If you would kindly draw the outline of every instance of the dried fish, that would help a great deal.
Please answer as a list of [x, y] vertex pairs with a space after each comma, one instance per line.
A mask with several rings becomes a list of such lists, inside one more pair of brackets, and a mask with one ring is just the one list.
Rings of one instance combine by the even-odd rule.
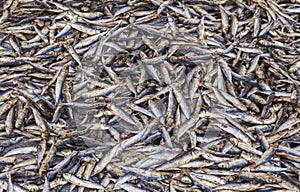
[[103, 190], [104, 188], [100, 185], [93, 182], [87, 181], [89, 180], [80, 179], [75, 176], [68, 173], [64, 173], [63, 176], [68, 182], [70, 182], [75, 185], [89, 188], [94, 189], [99, 189]]
[[163, 1], [159, 0], [141, 1], [56, 1], [9, 0], [1, 2], [0, 29], [0, 191], [153, 191], [299, 191], [299, 129], [300, 78], [299, 45], [299, 1], [240, 1]]

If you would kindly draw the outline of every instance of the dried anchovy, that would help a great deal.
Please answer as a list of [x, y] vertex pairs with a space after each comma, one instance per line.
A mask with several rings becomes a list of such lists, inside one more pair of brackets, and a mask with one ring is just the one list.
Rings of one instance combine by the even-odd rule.
[[210, 1], [163, 1], [159, 0], [141, 1], [74, 1], [70, 0], [54, 1], [8, 0], [0, 2], [1, 11], [0, 16], [0, 189], [8, 191], [97, 191], [178, 191], [299, 191], [300, 148], [299, 144], [300, 118], [300, 45], [299, 41], [300, 31], [300, 1], [252, 1], [230, 0]]

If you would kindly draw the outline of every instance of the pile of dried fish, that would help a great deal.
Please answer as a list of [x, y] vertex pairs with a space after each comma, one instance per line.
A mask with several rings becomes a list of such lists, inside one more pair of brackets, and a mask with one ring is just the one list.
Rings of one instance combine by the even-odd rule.
[[300, 10], [300, 0], [258, 0], [248, 1], [238, 0], [168, 1], [154, 0], [140, 1], [136, 0], [96, 1], [48, 0], [1, 0], [0, 33], [0, 191], [189, 191], [300, 191]]

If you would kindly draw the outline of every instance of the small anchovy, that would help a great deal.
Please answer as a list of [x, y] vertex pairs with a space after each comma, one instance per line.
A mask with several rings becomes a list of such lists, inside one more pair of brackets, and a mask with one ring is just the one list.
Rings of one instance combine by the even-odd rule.
[[14, 90], [10, 89], [4, 92], [0, 95], [0, 102], [2, 102], [8, 100], [10, 95], [11, 95], [13, 91]]
[[56, 81], [55, 94], [55, 103], [57, 104], [59, 102], [61, 94], [62, 94], [62, 90], [64, 81], [68, 73], [68, 65], [65, 65], [61, 70], [57, 77]]
[[136, 124], [134, 120], [131, 118], [129, 114], [122, 109], [116, 106], [115, 104], [111, 103], [111, 105], [110, 103], [108, 107], [112, 112], [112, 113], [118, 116], [122, 119], [131, 124], [134, 125]]
[[291, 127], [299, 123], [300, 123], [300, 119], [298, 118], [296, 118], [296, 114], [291, 114], [293, 115], [290, 115], [289, 119], [287, 119], [285, 123], [281, 124], [276, 130], [276, 133], [290, 128]]
[[258, 161], [257, 163], [256, 161], [256, 166], [262, 165], [263, 164], [267, 162], [272, 158], [276, 151], [276, 148], [273, 146], [272, 146], [264, 152], [261, 157]]
[[269, 172], [278, 173], [284, 171], [288, 171], [288, 168], [283, 167], [279, 167], [270, 165], [261, 165], [252, 170], [254, 172]]
[[41, 162], [40, 164], [39, 171], [39, 175], [42, 175], [40, 176], [44, 175], [48, 168], [49, 164], [49, 163], [53, 158], [54, 157], [56, 152], [56, 148], [55, 143], [53, 143], [50, 148], [47, 154]]
[[85, 33], [89, 35], [93, 35], [101, 33], [99, 32], [101, 31], [91, 28], [90, 28], [86, 26], [80, 24], [68, 22], [69, 23], [65, 23], [71, 26], [73, 28], [81, 32]]
[[218, 167], [223, 168], [229, 169], [234, 168], [238, 168], [243, 167], [249, 164], [249, 162], [247, 160], [243, 159], [231, 159], [233, 160], [224, 161], [218, 164]]
[[187, 118], [188, 120], [190, 117], [190, 112], [191, 114], [190, 110], [189, 105], [188, 107], [187, 102], [183, 94], [180, 92], [178, 87], [176, 86], [174, 86], [173, 89], [174, 94], [184, 114]]
[[169, 173], [165, 173], [157, 171], [146, 170], [138, 168], [128, 167], [121, 167], [121, 169], [128, 173], [133, 173], [133, 174], [138, 176], [139, 177], [145, 178], [148, 179], [161, 180], [167, 177], [168, 175], [169, 177]]
[[257, 126], [256, 129], [255, 128], [257, 135], [257, 137], [260, 143], [262, 150], [265, 151], [268, 149], [269, 149], [269, 144], [264, 134], [261, 129], [260, 130]]
[[239, 21], [238, 20], [237, 15], [233, 14], [231, 17], [231, 34], [233, 38], [234, 39], [237, 33], [239, 25]]
[[233, 135], [236, 138], [243, 141], [248, 143], [250, 144], [252, 143], [250, 139], [247, 135], [237, 128], [231, 125], [225, 124], [217, 124], [218, 127], [222, 130]]
[[153, 129], [158, 126], [160, 118], [159, 117], [155, 119], [147, 125], [144, 129], [134, 136], [130, 138], [125, 140], [121, 143], [121, 147], [124, 148], [130, 147], [132, 145], [140, 141], [144, 140]]
[[192, 161], [188, 163], [181, 166], [179, 167], [188, 168], [197, 168], [204, 167], [208, 167], [214, 164], [214, 162], [212, 161], [206, 160], [202, 161], [194, 160], [196, 161]]
[[37, 159], [37, 165], [40, 166], [40, 164], [46, 152], [46, 148], [47, 142], [44, 140], [42, 140], [37, 148], [37, 156], [36, 161]]
[[201, 179], [197, 177], [198, 176], [192, 173], [188, 173], [190, 174], [188, 175], [193, 182], [198, 188], [202, 189], [202, 191], [210, 191], [210, 189], [215, 187], [218, 185], [214, 183], [209, 181], [210, 180]]
[[156, 167], [159, 170], [165, 170], [171, 168], [169, 169], [175, 168], [179, 166], [181, 166], [195, 159], [200, 156], [200, 155], [204, 153], [203, 151], [196, 151], [189, 153], [185, 153], [178, 156], [163, 164]]
[[118, 152], [120, 149], [120, 145], [116, 145], [108, 152], [107, 153], [96, 165], [92, 173], [92, 175], [94, 175], [102, 171], [105, 167]]
[[6, 157], [15, 155], [22, 154], [32, 153], [37, 151], [37, 147], [33, 146], [28, 146], [30, 147], [26, 147], [16, 148], [11, 150], [5, 154], [4, 153], [4, 157]]
[[280, 177], [275, 175], [276, 174], [268, 173], [264, 173], [248, 172], [241, 172], [239, 175], [240, 178], [244, 178], [248, 180], [260, 181], [268, 183], [273, 183], [280, 182], [283, 180]]
[[70, 45], [64, 44], [65, 47], [70, 54], [77, 63], [81, 66], [82, 66], [81, 60], [80, 59], [77, 53], [76, 54], [76, 49], [75, 51], [72, 45]]
[[221, 15], [222, 31], [224, 34], [228, 34], [227, 32], [229, 28], [230, 24], [229, 26], [229, 18], [227, 13], [227, 9], [226, 11], [225, 8], [220, 5], [219, 7]]
[[80, 96], [87, 98], [92, 98], [100, 96], [103, 96], [108, 94], [118, 88], [121, 85], [116, 84], [118, 85], [112, 85], [112, 86], [97, 90], [93, 90], [90, 92], [85, 92]]
[[63, 177], [69, 182], [75, 185], [79, 186], [93, 189], [97, 189], [104, 190], [104, 188], [100, 185], [93, 182], [91, 182], [87, 180], [81, 179], [71, 174], [67, 173], [63, 173]]
[[31, 107], [34, 117], [35, 121], [37, 125], [40, 130], [42, 137], [45, 141], [46, 139], [47, 141], [48, 133], [49, 135], [47, 125], [45, 121], [44, 120], [44, 119], [39, 111], [33, 107]]
[[261, 185], [262, 184], [248, 183], [228, 183], [230, 184], [226, 184], [218, 186], [213, 189], [215, 191], [227, 190], [236, 191], [251, 191], [260, 189]]
[[5, 121], [5, 130], [7, 134], [11, 134], [13, 131], [14, 125], [13, 123], [15, 119], [14, 120], [15, 109], [13, 106], [9, 111]]
[[263, 154], [262, 152], [254, 148], [250, 145], [246, 143], [242, 142], [239, 141], [233, 138], [231, 140], [233, 144], [237, 146], [239, 148], [244, 151], [255, 155], [260, 156]]
[[182, 123], [178, 129], [177, 135], [176, 137], [178, 141], [179, 139], [185, 132], [196, 124], [199, 119], [199, 115], [197, 114], [195, 114], [195, 115], [183, 123]]
[[300, 157], [298, 156], [300, 156], [300, 152], [297, 150], [293, 149], [280, 145], [279, 145], [277, 149], [279, 152], [282, 152], [296, 156]]
[[10, 109], [14, 106], [17, 101], [16, 99], [12, 99], [14, 100], [10, 100], [6, 102], [0, 106], [0, 116], [1, 116]]
[[135, 186], [135, 185], [128, 183], [125, 183], [121, 184], [118, 186], [127, 191], [134, 192], [144, 192], [146, 191], [140, 188], [136, 187]]

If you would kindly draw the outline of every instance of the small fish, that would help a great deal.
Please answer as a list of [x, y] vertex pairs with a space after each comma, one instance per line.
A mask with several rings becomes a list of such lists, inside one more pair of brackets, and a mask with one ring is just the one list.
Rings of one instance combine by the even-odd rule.
[[230, 184], [226, 184], [215, 187], [214, 190], [218, 191], [223, 190], [241, 191], [251, 191], [260, 189], [261, 184], [249, 183], [228, 183]]
[[262, 173], [246, 172], [241, 172], [239, 175], [240, 178], [244, 178], [248, 180], [262, 181], [268, 183], [281, 182], [282, 179], [276, 175], [275, 174], [267, 173]]
[[243, 47], [237, 47], [237, 49], [243, 52], [248, 53], [259, 54], [257, 55], [263, 54], [262, 50], [261, 50], [257, 48]]
[[204, 153], [203, 151], [193, 151], [195, 152], [185, 153], [181, 154], [167, 162], [156, 167], [157, 170], [165, 170], [169, 168], [173, 168], [184, 165], [185, 164], [191, 161], [196, 159], [198, 157]]
[[4, 12], [3, 10], [1, 17], [0, 18], [0, 24], [4, 24], [8, 18], [9, 16], [9, 10], [5, 9], [4, 8]]
[[69, 182], [75, 185], [79, 186], [93, 189], [97, 189], [104, 190], [104, 188], [100, 185], [93, 182], [91, 182], [87, 180], [81, 179], [71, 174], [67, 173], [63, 173], [63, 175], [64, 179], [65, 179]]
[[100, 31], [96, 29], [90, 28], [86, 26], [80, 24], [68, 22], [69, 23], [64, 23], [69, 25], [73, 28], [81, 32], [85, 33], [89, 35], [95, 35], [100, 33]]
[[260, 143], [262, 150], [265, 151], [268, 149], [269, 149], [269, 144], [263, 132], [257, 127], [255, 128], [257, 129], [255, 129], [257, 133], [258, 139]]
[[254, 24], [253, 35], [253, 37], [257, 37], [259, 35], [261, 27], [260, 16], [260, 9], [257, 9], [254, 14], [253, 18], [254, 22], [253, 20]]
[[179, 139], [184, 133], [188, 131], [188, 129], [192, 128], [197, 122], [199, 118], [199, 116], [200, 115], [196, 114], [194, 116], [187, 120], [179, 126], [178, 131], [176, 137], [178, 141]]
[[274, 146], [270, 146], [269, 149], [266, 150], [262, 155], [258, 162], [256, 162], [256, 166], [262, 165], [263, 164], [267, 162], [272, 158], [276, 151], [276, 147]]
[[12, 99], [14, 100], [10, 100], [6, 102], [0, 106], [0, 116], [2, 116], [2, 115], [13, 107], [17, 101], [16, 99]]
[[13, 132], [14, 124], [14, 119], [15, 121], [14, 117], [15, 111], [14, 113], [15, 108], [13, 106], [9, 111], [7, 117], [6, 116], [5, 126], [5, 130], [8, 135], [12, 133]]
[[55, 143], [53, 143], [50, 148], [47, 154], [43, 160], [41, 162], [39, 169], [39, 175], [42, 175], [40, 176], [44, 175], [47, 170], [49, 166], [49, 162], [53, 159], [54, 155], [55, 155], [56, 149]]
[[135, 125], [136, 124], [134, 120], [131, 118], [129, 114], [122, 109], [116, 106], [115, 104], [111, 103], [111, 105], [110, 103], [108, 107], [112, 112], [112, 113], [118, 116], [125, 121], [133, 125]]
[[85, 92], [80, 95], [83, 97], [88, 98], [92, 98], [100, 96], [102, 96], [106, 95], [110, 93], [119, 87], [121, 86], [117, 84], [118, 85], [113, 85], [109, 87], [103, 88], [104, 89], [93, 90], [90, 92]]
[[[120, 149], [120, 145], [118, 145], [120, 144], [116, 145], [108, 152], [107, 153], [96, 165], [93, 170], [92, 175], [98, 174], [98, 173], [102, 171], [105, 167], [118, 152]], [[73, 183], [76, 185], [79, 185], [77, 184]], [[87, 185], [86, 187], [88, 187]], [[89, 188], [91, 188], [90, 186]]]
[[121, 169], [128, 173], [133, 173], [133, 174], [138, 176], [139, 177], [149, 179], [161, 180], [165, 178], [170, 174], [168, 173], [167, 173], [156, 171], [147, 170], [138, 168], [130, 167], [121, 167]]
[[180, 106], [184, 114], [187, 118], [188, 120], [190, 117], [190, 112], [191, 114], [189, 106], [188, 107], [187, 102], [183, 94], [179, 91], [179, 87], [177, 87], [176, 85], [172, 87], [173, 89], [174, 94], [176, 99]]
[[238, 15], [232, 14], [231, 17], [231, 29], [230, 27], [231, 34], [233, 38], [234, 39], [236, 35], [238, 30], [239, 22], [237, 16]]
[[42, 137], [45, 141], [46, 139], [47, 141], [48, 133], [49, 135], [47, 125], [45, 121], [44, 120], [44, 119], [39, 111], [33, 107], [31, 107], [35, 121], [37, 125], [40, 130]]
[[224, 161], [218, 164], [218, 167], [223, 168], [229, 169], [234, 168], [240, 168], [245, 166], [249, 164], [250, 163], [246, 160], [242, 158], [243, 159], [234, 159], [226, 161]]
[[76, 49], [75, 51], [72, 45], [70, 45], [64, 44], [64, 46], [68, 51], [69, 53], [80, 66], [82, 66], [81, 60], [80, 59], [77, 53], [76, 54]]
[[26, 147], [16, 148], [11, 150], [4, 155], [4, 157], [13, 156], [13, 155], [22, 154], [32, 153], [37, 151], [37, 147], [33, 146], [28, 146], [30, 147]]
[[221, 15], [222, 31], [224, 34], [228, 34], [227, 33], [229, 29], [229, 25], [230, 27], [229, 22], [229, 18], [227, 12], [223, 6], [222, 8], [221, 4], [219, 7]]

